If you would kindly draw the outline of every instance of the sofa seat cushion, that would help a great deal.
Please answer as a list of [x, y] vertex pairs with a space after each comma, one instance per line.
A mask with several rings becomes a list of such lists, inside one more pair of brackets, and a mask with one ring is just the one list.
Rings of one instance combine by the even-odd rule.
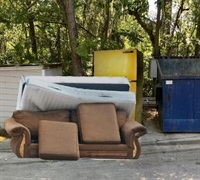
[[130, 148], [125, 144], [79, 144], [79, 150], [82, 151], [128, 151]]
[[39, 157], [43, 159], [68, 159], [75, 160], [79, 159], [79, 154], [78, 133], [78, 129], [76, 124], [75, 123], [65, 122], [59, 122], [47, 121], [43, 120], [45, 121], [40, 121], [39, 128]]
[[65, 122], [69, 122], [69, 115], [70, 117], [69, 111], [65, 110], [52, 111], [42, 112], [37, 112], [22, 110], [18, 110], [14, 112], [12, 117], [16, 120], [16, 122], [20, 123], [29, 129], [31, 133], [31, 138], [37, 140], [38, 136], [38, 134], [39, 122], [42, 120], [56, 121]]
[[80, 156], [81, 157], [101, 158], [128, 158], [128, 155], [130, 151], [132, 151], [127, 145], [123, 144], [79, 144]]
[[115, 105], [111, 103], [102, 103], [100, 104], [80, 104], [77, 109], [78, 116], [79, 122], [79, 127], [81, 143], [94, 143], [99, 144], [97, 143], [105, 144], [109, 144], [111, 143], [118, 144], [121, 142], [118, 123], [117, 120]]

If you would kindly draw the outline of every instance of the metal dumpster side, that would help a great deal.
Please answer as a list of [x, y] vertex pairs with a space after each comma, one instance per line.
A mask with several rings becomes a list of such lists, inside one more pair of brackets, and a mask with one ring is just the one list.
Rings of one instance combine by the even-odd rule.
[[200, 72], [200, 60], [194, 59], [161, 59], [157, 60], [159, 75], [159, 82], [162, 88], [162, 98], [159, 109], [159, 116], [162, 117], [161, 122], [163, 132], [200, 132]]

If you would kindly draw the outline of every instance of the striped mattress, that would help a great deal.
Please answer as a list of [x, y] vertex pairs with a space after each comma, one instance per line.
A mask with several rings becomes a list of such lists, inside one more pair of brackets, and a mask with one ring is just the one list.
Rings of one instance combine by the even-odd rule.
[[48, 82], [43, 79], [35, 78], [29, 78], [22, 82], [19, 90], [17, 108], [19, 110], [44, 111], [56, 110], [61, 109], [65, 109], [72, 110], [77, 108], [80, 103], [115, 103], [116, 109], [125, 110], [128, 116], [131, 116], [136, 102], [135, 98], [135, 94], [133, 92], [125, 91], [116, 91], [98, 90], [84, 89], [66, 86], [58, 84], [54, 82]]

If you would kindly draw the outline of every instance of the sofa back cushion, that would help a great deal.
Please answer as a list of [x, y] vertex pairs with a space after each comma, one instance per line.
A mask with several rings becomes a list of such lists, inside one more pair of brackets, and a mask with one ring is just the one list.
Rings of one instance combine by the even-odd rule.
[[78, 124], [80, 133], [80, 137], [81, 143], [88, 143], [115, 144], [119, 144], [121, 141], [117, 119], [116, 108], [115, 110], [115, 105], [111, 103], [102, 103], [100, 104], [80, 104], [77, 109], [78, 119]]
[[[119, 128], [119, 129], [122, 128], [122, 127], [126, 121], [127, 117], [127, 115], [126, 111], [122, 110], [117, 110], [116, 114], [117, 112], [117, 120]], [[77, 124], [78, 124], [78, 120], [77, 111], [76, 110], [72, 110], [71, 113], [71, 117], [70, 118], [71, 122], [73, 122]]]
[[117, 119], [119, 128], [121, 128], [124, 124], [125, 123], [127, 118], [127, 114], [126, 111], [122, 110], [118, 110], [117, 113]]
[[31, 137], [32, 139], [36, 139], [38, 138], [38, 134], [39, 122], [42, 120], [56, 121], [65, 122], [69, 122], [69, 111], [65, 110], [51, 111], [41, 112], [37, 112], [22, 110], [18, 110], [14, 112], [12, 117], [16, 120], [16, 122], [20, 123], [29, 129], [31, 133]]

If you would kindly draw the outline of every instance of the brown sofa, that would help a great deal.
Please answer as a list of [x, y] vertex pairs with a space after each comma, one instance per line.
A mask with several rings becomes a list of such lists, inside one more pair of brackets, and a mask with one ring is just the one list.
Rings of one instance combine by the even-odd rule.
[[[39, 149], [40, 149], [38, 141], [38, 131], [40, 123], [44, 120], [54, 122], [59, 121], [57, 122], [73, 123], [77, 124], [78, 133], [78, 137], [80, 157], [107, 158], [126, 158], [130, 159], [139, 157], [141, 150], [140, 145], [138, 138], [146, 133], [146, 128], [142, 125], [126, 116], [126, 112], [122, 110], [116, 110], [114, 104], [110, 103], [103, 103], [99, 104], [80, 104], [77, 108], [77, 110], [70, 111], [68, 110], [63, 110], [43, 112], [35, 112], [20, 110], [14, 112], [11, 118], [7, 119], [4, 123], [6, 132], [11, 136], [11, 147], [14, 153], [19, 157], [30, 158], [35, 157], [39, 157]], [[50, 128], [47, 132], [51, 132]], [[44, 135], [40, 133], [40, 137]]]

